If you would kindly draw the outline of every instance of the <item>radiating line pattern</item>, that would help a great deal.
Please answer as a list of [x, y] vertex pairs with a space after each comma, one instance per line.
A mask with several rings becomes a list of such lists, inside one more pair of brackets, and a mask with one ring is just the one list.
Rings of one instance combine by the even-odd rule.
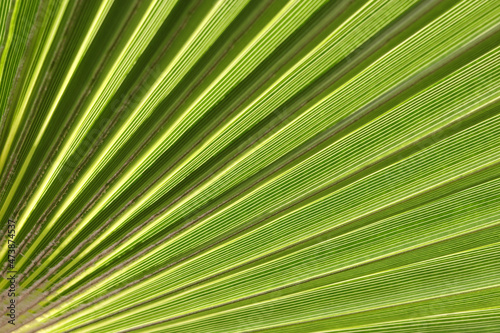
[[[2, 294], [0, 332], [287, 332], [478, 332], [500, 332], [500, 1], [494, 0], [7, 0], [0, 3], [0, 197]], [[15, 298], [9, 295], [11, 272], [15, 271]], [[7, 306], [15, 300], [15, 326]]]

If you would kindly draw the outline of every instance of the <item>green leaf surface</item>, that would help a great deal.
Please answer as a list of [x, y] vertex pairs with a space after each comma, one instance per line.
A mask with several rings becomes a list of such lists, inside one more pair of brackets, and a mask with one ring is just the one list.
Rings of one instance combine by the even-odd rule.
[[[0, 5], [0, 192], [2, 295], [1, 332], [418, 332], [496, 332], [500, 330], [500, 2], [493, 0], [305, 0], [72, 0], [5, 0]], [[16, 271], [14, 326], [8, 312], [11, 271]]]

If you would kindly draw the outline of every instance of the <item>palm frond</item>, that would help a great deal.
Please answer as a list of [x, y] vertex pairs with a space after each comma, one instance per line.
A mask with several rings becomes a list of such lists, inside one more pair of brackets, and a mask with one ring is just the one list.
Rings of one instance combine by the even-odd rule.
[[[0, 213], [2, 224], [2, 332], [407, 332], [499, 332], [500, 324], [500, 2], [493, 0], [357, 0], [126, 0], [4, 0], [0, 5], [0, 144]], [[14, 319], [6, 305], [16, 304]]]

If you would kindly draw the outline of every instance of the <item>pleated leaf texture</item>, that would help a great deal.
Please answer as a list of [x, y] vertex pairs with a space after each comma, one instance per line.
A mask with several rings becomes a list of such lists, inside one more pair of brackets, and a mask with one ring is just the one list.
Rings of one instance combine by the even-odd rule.
[[0, 130], [1, 332], [165, 332], [172, 333], [259, 332], [500, 333], [500, 0], [2, 0], [0, 6]]

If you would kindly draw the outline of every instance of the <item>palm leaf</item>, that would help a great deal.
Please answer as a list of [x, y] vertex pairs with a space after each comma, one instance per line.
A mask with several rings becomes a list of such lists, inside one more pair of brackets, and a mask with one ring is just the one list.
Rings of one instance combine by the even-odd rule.
[[[129, 0], [11, 0], [0, 3], [1, 197], [3, 301], [2, 332], [457, 332], [498, 332], [500, 325], [500, 5], [499, 1], [377, 0], [277, 0]], [[16, 272], [15, 297], [9, 294], [11, 271]], [[13, 300], [17, 306], [14, 321], [6, 307]]]

